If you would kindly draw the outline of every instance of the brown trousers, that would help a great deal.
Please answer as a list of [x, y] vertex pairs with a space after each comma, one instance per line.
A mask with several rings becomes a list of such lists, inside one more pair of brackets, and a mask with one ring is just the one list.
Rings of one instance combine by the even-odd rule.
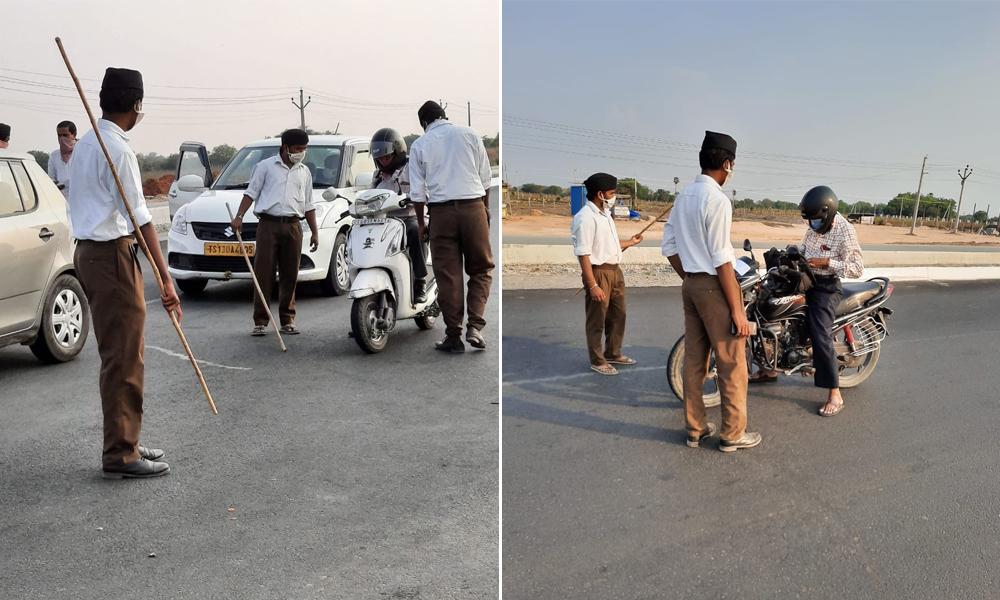
[[[587, 343], [590, 361], [593, 366], [602, 366], [606, 364], [606, 359], [616, 359], [622, 356], [621, 350], [626, 322], [625, 284], [623, 273], [618, 265], [593, 265], [593, 273], [597, 284], [606, 296], [602, 302], [594, 302], [588, 289], [585, 301], [586, 322], [585, 326]], [[607, 339], [602, 352], [602, 336]]]
[[[269, 303], [277, 271], [279, 299], [279, 318], [281, 327], [295, 322], [295, 292], [301, 256], [303, 232], [300, 221], [284, 223], [262, 217], [258, 223], [254, 263], [254, 268], [263, 296]], [[268, 325], [269, 321], [264, 302], [259, 295], [254, 293], [254, 325]]]
[[[460, 338], [462, 331], [463, 313], [467, 308], [468, 326], [481, 330], [487, 325], [484, 316], [492, 281], [492, 271], [494, 267], [490, 239], [490, 233], [485, 206], [481, 198], [467, 201], [452, 201], [444, 203], [431, 203], [427, 205], [431, 216], [430, 225], [430, 243], [434, 275], [439, 287], [438, 300], [446, 326], [446, 336]], [[465, 272], [469, 277], [467, 297], [463, 303], [463, 262]]]
[[97, 341], [101, 364], [99, 380], [104, 422], [103, 467], [118, 468], [139, 458], [138, 449], [143, 412], [144, 363], [143, 357], [146, 309], [142, 276], [131, 236], [108, 242], [79, 240], [74, 255], [74, 266], [90, 305], [94, 333]]
[[732, 332], [732, 313], [717, 276], [703, 274], [689, 274], [683, 281], [682, 292], [685, 321], [685, 347], [683, 379], [686, 425], [689, 436], [695, 437], [708, 431], [703, 393], [711, 352], [715, 352], [722, 412], [721, 439], [734, 442], [743, 436], [747, 421], [746, 408], [748, 377], [744, 340], [737, 338]]

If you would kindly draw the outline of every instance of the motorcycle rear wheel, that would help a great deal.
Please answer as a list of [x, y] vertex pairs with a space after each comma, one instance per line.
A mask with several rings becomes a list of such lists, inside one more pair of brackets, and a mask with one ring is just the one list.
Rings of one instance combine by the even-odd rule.
[[[675, 344], [669, 355], [666, 368], [666, 374], [671, 390], [680, 401], [684, 403], [683, 378], [683, 368], [685, 348], [685, 339], [682, 335]], [[721, 405], [721, 394], [718, 387], [717, 375], [714, 352], [710, 354], [709, 370], [705, 385], [703, 396], [706, 408]]]

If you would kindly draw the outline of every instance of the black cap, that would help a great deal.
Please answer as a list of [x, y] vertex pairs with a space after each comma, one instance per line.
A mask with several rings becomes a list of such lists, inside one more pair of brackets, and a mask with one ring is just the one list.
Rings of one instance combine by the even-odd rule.
[[281, 138], [281, 144], [285, 146], [290, 146], [307, 145], [309, 142], [309, 137], [305, 130], [294, 128], [293, 129], [289, 129], [282, 133]]
[[0, 122], [0, 141], [7, 141], [9, 138], [11, 129], [9, 125]]
[[737, 147], [737, 142], [730, 135], [710, 131], [706, 131], [706, 133], [701, 150], [708, 150], [716, 148], [720, 149], [727, 150], [735, 156]]
[[589, 195], [596, 195], [596, 193], [617, 189], [617, 178], [607, 173], [594, 173], [583, 182]]
[[136, 89], [143, 92], [143, 84], [141, 72], [135, 70], [120, 68], [114, 68], [108, 67], [106, 71], [102, 84], [102, 90], [123, 89]]

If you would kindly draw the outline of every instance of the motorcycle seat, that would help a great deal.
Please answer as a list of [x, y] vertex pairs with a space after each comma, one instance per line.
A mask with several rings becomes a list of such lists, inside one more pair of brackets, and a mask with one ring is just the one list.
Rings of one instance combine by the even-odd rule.
[[868, 281], [866, 282], [842, 284], [843, 295], [841, 301], [837, 307], [835, 312], [836, 316], [840, 316], [858, 308], [882, 291], [882, 282], [878, 281]]

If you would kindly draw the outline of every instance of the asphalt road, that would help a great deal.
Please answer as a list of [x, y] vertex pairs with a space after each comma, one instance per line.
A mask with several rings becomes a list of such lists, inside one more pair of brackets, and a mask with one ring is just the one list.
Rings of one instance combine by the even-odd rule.
[[[590, 373], [582, 331], [583, 301], [566, 290], [505, 292], [504, 299], [503, 375], [503, 585], [505, 600], [572, 599], [994, 598], [999, 594], [996, 561], [1000, 545], [1000, 451], [995, 438], [1000, 416], [997, 373], [1000, 327], [996, 311], [1000, 283], [898, 285], [889, 305], [896, 310], [876, 371], [861, 387], [845, 391], [846, 409], [832, 420], [815, 414], [825, 395], [800, 376], [782, 377], [777, 384], [749, 390], [749, 429], [763, 433], [762, 446], [730, 454], [719, 452], [717, 438], [699, 449], [686, 448], [682, 404], [669, 392], [664, 371], [668, 351], [683, 330], [679, 288], [629, 290], [626, 353], [639, 361], [614, 378]], [[718, 423], [720, 409], [709, 409], [710, 419]]]
[[488, 309], [487, 350], [449, 356], [431, 349], [444, 333], [443, 319], [427, 333], [410, 321], [400, 323], [383, 354], [366, 356], [348, 336], [350, 299], [324, 297], [308, 286], [299, 286], [297, 323], [304, 333], [285, 337], [289, 350], [283, 355], [272, 331], [265, 338], [252, 338], [252, 283], [212, 282], [203, 298], [182, 297], [184, 331], [208, 381], [220, 414], [213, 416], [178, 339], [161, 307], [147, 266], [146, 397], [142, 443], [165, 450], [172, 470], [167, 477], [141, 481], [106, 481], [100, 477], [101, 418], [97, 379], [99, 359], [93, 336], [77, 361], [45, 367], [20, 345], [0, 349], [0, 541], [0, 597], [12, 599], [200, 598], [289, 599], [497, 598], [499, 524], [498, 296], [494, 295]]
[[[912, 245], [890, 244], [867, 244], [862, 246], [863, 250], [870, 251], [925, 252], [1000, 252], [1000, 246], [976, 246]], [[567, 232], [567, 236], [539, 236], [503, 235], [503, 244], [534, 245], [573, 245]], [[751, 240], [754, 248], [761, 251], [776, 247], [783, 248], [788, 242], [778, 242]], [[651, 238], [641, 242], [639, 246], [650, 247], [660, 247], [662, 240]], [[733, 247], [743, 249], [742, 240], [733, 240]], [[991, 239], [984, 237], [983, 241]]]

